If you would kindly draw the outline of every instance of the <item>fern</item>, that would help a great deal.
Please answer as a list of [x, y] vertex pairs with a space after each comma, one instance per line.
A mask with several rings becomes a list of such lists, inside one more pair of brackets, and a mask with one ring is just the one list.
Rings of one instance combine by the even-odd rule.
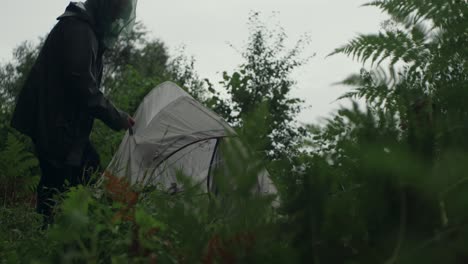
[[[423, 69], [447, 46], [453, 46], [454, 43], [458, 44], [465, 43], [468, 36], [468, 23], [466, 17], [468, 13], [468, 4], [462, 0], [410, 0], [406, 1], [396, 0], [381, 0], [368, 3], [363, 6], [375, 6], [390, 15], [399, 27], [395, 30], [385, 30], [377, 34], [361, 35], [352, 40], [347, 44], [333, 51], [330, 55], [341, 53], [350, 56], [359, 61], [380, 65], [383, 61], [388, 60], [391, 67], [400, 62], [413, 66], [410, 70]], [[445, 48], [450, 54], [444, 53], [444, 57], [451, 56], [455, 54], [465, 55], [467, 51]]]
[[346, 45], [335, 50], [331, 55], [342, 53], [350, 56], [354, 59], [364, 62], [371, 61], [372, 65], [377, 62], [377, 66], [381, 64], [384, 60], [390, 60], [390, 66], [394, 66], [397, 62], [414, 63], [419, 66], [428, 61], [431, 55], [424, 42], [425, 37], [421, 36], [422, 30], [415, 29], [414, 34], [412, 35], [406, 32], [399, 30], [395, 32], [387, 31], [387, 32], [371, 35], [362, 35], [357, 37]]
[[408, 24], [414, 24], [419, 22], [422, 20], [431, 20], [436, 27], [445, 27], [449, 22], [463, 14], [466, 15], [467, 5], [466, 0], [408, 0], [404, 1], [398, 0], [378, 0], [365, 4], [365, 6], [375, 6], [386, 12], [399, 21], [405, 22]]
[[0, 153], [0, 190], [2, 194], [3, 204], [5, 205], [13, 202], [17, 202], [16, 200], [33, 192], [37, 185], [39, 178], [40, 177], [33, 172], [37, 171], [38, 162], [32, 153], [28, 152], [24, 143], [19, 140], [16, 136], [9, 132], [7, 139], [5, 148]]

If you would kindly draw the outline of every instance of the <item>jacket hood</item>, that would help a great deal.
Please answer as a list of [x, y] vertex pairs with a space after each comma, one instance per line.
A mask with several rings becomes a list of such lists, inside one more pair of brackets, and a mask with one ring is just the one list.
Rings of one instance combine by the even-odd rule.
[[97, 34], [98, 38], [105, 48], [111, 48], [121, 34], [127, 34], [131, 33], [136, 17], [136, 10], [137, 0], [88, 0], [85, 2], [71, 2], [66, 9], [64, 14], [57, 18], [60, 20], [69, 17], [75, 17], [89, 23], [93, 28]]
[[57, 18], [57, 20], [59, 20], [70, 17], [74, 17], [85, 21], [90, 23], [92, 25], [96, 24], [93, 22], [95, 22], [92, 15], [88, 12], [84, 3], [80, 2], [71, 2], [67, 7], [65, 11], [62, 15]]

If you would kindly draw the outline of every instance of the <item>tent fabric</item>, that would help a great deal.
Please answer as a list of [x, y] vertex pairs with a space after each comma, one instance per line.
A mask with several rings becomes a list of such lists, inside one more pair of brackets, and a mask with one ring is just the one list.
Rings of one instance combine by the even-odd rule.
[[[199, 184], [203, 190], [207, 191], [211, 190], [212, 181], [210, 175], [214, 169], [222, 163], [223, 157], [218, 149], [224, 138], [235, 137], [235, 132], [222, 118], [193, 99], [189, 94], [172, 82], [166, 82], [154, 88], [144, 99], [135, 115], [136, 124], [133, 129], [133, 134], [127, 132], [118, 150], [107, 169], [113, 175], [123, 178], [127, 178], [132, 184], [157, 185], [166, 190], [175, 187], [178, 183], [176, 177], [179, 172], [191, 177], [194, 182]], [[258, 177], [258, 191], [265, 193], [277, 193], [265, 169]]]

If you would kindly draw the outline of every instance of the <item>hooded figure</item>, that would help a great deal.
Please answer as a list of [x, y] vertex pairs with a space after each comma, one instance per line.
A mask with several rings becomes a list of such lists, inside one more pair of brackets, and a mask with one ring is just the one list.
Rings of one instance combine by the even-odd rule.
[[48, 36], [33, 67], [18, 97], [11, 124], [14, 128], [30, 137], [35, 145], [42, 173], [38, 189], [37, 211], [46, 216], [46, 220], [50, 220], [51, 208], [47, 204], [53, 194], [52, 190], [63, 191], [63, 185], [66, 179], [72, 186], [83, 182], [83, 178], [89, 177], [88, 168], [95, 171], [99, 164], [99, 157], [90, 143], [89, 137], [95, 117], [102, 120], [106, 125], [115, 130], [130, 129], [135, 121], [126, 113], [115, 107], [103, 94], [100, 89], [103, 67], [103, 54], [117, 39], [120, 33], [130, 31], [135, 19], [136, 0], [89, 0], [84, 3], [70, 3]]

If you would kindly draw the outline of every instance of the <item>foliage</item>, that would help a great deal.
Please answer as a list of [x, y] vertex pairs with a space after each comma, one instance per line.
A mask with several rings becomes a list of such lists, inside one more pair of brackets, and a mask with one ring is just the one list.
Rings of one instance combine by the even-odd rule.
[[[285, 33], [267, 29], [253, 15], [251, 36], [244, 54], [245, 62], [234, 74], [225, 73], [220, 89], [209, 82], [202, 83], [194, 70], [193, 60], [183, 57], [169, 58], [161, 42], [147, 41], [144, 31], [136, 31], [133, 39], [121, 41], [116, 52], [108, 57], [114, 70], [106, 73], [105, 89], [118, 105], [130, 112], [134, 111], [142, 97], [156, 84], [167, 78], [173, 79], [235, 125], [241, 142], [251, 148], [240, 147], [235, 139], [221, 149], [228, 157], [225, 167], [215, 172], [218, 194], [202, 192], [197, 184], [184, 175], [177, 176], [184, 187], [181, 193], [171, 194], [161, 190], [131, 185], [109, 175], [101, 186], [78, 186], [61, 196], [54, 226], [40, 232], [40, 220], [29, 208], [8, 206], [0, 209], [0, 261], [5, 262], [34, 262], [200, 263], [467, 263], [467, 193], [468, 133], [467, 49], [466, 2], [454, 0], [377, 0], [366, 5], [377, 7], [391, 16], [380, 33], [359, 36], [334, 52], [348, 55], [371, 66], [342, 82], [354, 88], [339, 99], [359, 99], [350, 107], [341, 109], [322, 124], [308, 125], [309, 137], [303, 136], [294, 125], [294, 116], [300, 109], [300, 100], [289, 97], [295, 81], [290, 78], [291, 71], [306, 62], [300, 58], [301, 44], [291, 50], [285, 49]], [[0, 146], [1, 188], [12, 179], [24, 180], [34, 174], [35, 163], [27, 153], [22, 139], [2, 128], [5, 138]], [[265, 161], [275, 181], [279, 197], [265, 197], [252, 192], [255, 180]], [[112, 135], [98, 124], [94, 136], [104, 160], [108, 160], [120, 140], [121, 134]], [[1, 101], [8, 102], [16, 89], [20, 79], [20, 73], [2, 83]], [[9, 65], [0, 71], [22, 72]]]
[[25, 80], [27, 74], [30, 70], [38, 54], [39, 47], [41, 46], [42, 40], [39, 44], [35, 45], [29, 42], [22, 42], [13, 52], [13, 60], [10, 62], [0, 66], [0, 148], [4, 147], [7, 139], [9, 128], [7, 124], [9, 124], [16, 96], [17, 96]]
[[0, 189], [2, 205], [5, 207], [8, 206], [17, 205], [25, 202], [30, 203], [34, 200], [33, 195], [36, 187], [39, 181], [38, 170], [38, 161], [30, 152], [26, 151], [26, 147], [24, 143], [19, 140], [14, 134], [10, 133], [9, 132], [5, 147], [0, 152]]
[[[48, 263], [52, 262], [69, 263], [82, 262], [91, 263], [104, 262], [129, 263], [200, 263], [239, 263], [265, 261], [282, 263], [295, 256], [283, 243], [277, 243], [279, 230], [271, 205], [272, 197], [261, 196], [252, 191], [256, 182], [251, 180], [264, 166], [239, 167], [238, 163], [252, 162], [254, 157], [238, 144], [227, 144], [223, 151], [228, 156], [226, 166], [229, 176], [224, 174], [225, 170], [218, 171], [215, 175], [221, 195], [208, 197], [200, 188], [199, 184], [182, 175], [177, 176], [184, 186], [183, 191], [173, 194], [157, 189], [141, 189], [137, 186], [131, 186], [123, 180], [107, 175], [103, 185], [71, 188], [61, 199], [53, 226], [43, 232], [27, 233], [32, 237], [21, 237], [16, 243], [24, 247], [20, 256], [14, 247], [7, 247], [2, 256], [8, 261], [19, 260], [25, 262]], [[40, 237], [44, 240], [41, 244], [29, 243]]]
[[31, 204], [35, 201], [34, 196], [35, 189], [39, 180], [39, 168], [37, 159], [33, 156], [31, 142], [25, 137], [21, 135], [9, 127], [10, 120], [16, 96], [18, 95], [27, 75], [39, 53], [39, 49], [42, 44], [42, 40], [36, 45], [29, 42], [23, 42], [13, 51], [13, 60], [5, 65], [0, 65], [0, 188], [1, 196], [0, 200], [3, 206]]
[[169, 78], [174, 82], [185, 89], [197, 100], [201, 102], [206, 102], [208, 95], [208, 91], [205, 85], [205, 82], [201, 80], [195, 69], [195, 57], [187, 57], [185, 54], [185, 48], [181, 47], [177, 52], [174, 57], [170, 60], [168, 64]]
[[38, 250], [47, 245], [44, 245], [44, 233], [40, 230], [42, 217], [37, 214], [28, 207], [19, 205], [15, 207], [0, 207], [0, 263], [19, 263], [24, 262], [24, 256], [30, 253], [30, 252], [34, 246]]
[[[228, 98], [224, 99], [216, 91], [207, 104], [235, 126], [242, 126], [244, 118], [255, 111], [259, 105], [266, 104], [269, 114], [264, 117], [269, 125], [265, 133], [258, 137], [268, 137], [268, 143], [263, 150], [270, 157], [277, 158], [282, 155], [290, 154], [296, 148], [298, 140], [304, 131], [298, 127], [295, 118], [301, 110], [302, 99], [290, 97], [290, 93], [296, 83], [291, 77], [291, 73], [297, 68], [305, 64], [309, 58], [301, 58], [303, 49], [309, 43], [307, 38], [300, 39], [292, 49], [288, 50], [286, 46], [286, 34], [282, 28], [269, 29], [260, 20], [259, 13], [254, 13], [249, 19], [250, 35], [245, 51], [241, 54], [245, 62], [238, 70], [231, 74], [223, 73], [222, 89], [228, 92]], [[209, 90], [215, 91], [210, 85]]]
[[[310, 126], [313, 138], [307, 141], [310, 152], [294, 162], [290, 170], [297, 172], [296, 184], [282, 189], [290, 193], [284, 207], [286, 214], [293, 217], [287, 226], [296, 234], [293, 240], [300, 249], [303, 262], [360, 263], [437, 263], [441, 262], [462, 263], [466, 261], [466, 214], [462, 211], [466, 204], [466, 150], [468, 146], [465, 141], [467, 116], [465, 103], [467, 78], [465, 50], [461, 48], [468, 43], [465, 14], [468, 6], [462, 1], [403, 1], [383, 0], [370, 3], [389, 13], [393, 19], [384, 31], [376, 35], [361, 35], [333, 53], [344, 53], [364, 62], [379, 64], [388, 59], [389, 70], [382, 68], [361, 71], [360, 75], [354, 75], [342, 82], [356, 88], [342, 97], [364, 99], [365, 111], [356, 104], [350, 109], [342, 109], [322, 126]], [[431, 30], [422, 30], [427, 25]]]
[[22, 42], [13, 52], [13, 61], [4, 65], [1, 65], [0, 70], [0, 101], [1, 105], [0, 109], [2, 114], [8, 113], [13, 105], [14, 101], [20, 90], [25, 80], [27, 74], [30, 70], [34, 62], [38, 55], [39, 47], [41, 46], [42, 40], [37, 46], [29, 42]]

